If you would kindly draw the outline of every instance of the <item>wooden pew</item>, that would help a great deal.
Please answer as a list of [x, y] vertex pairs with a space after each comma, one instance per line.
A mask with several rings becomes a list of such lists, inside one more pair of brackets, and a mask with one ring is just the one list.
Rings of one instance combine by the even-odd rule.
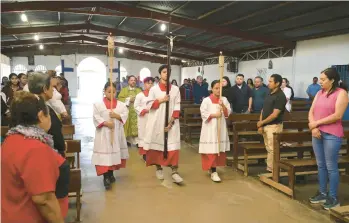
[[1, 126], [1, 137], [3, 137], [3, 139], [6, 135], [9, 129], [9, 127], [7, 126]]
[[349, 223], [349, 205], [345, 206], [343, 206], [332, 208], [330, 210], [330, 218], [335, 222], [342, 223]]
[[184, 129], [183, 133], [186, 141], [190, 143], [192, 142], [192, 134], [194, 129], [201, 129], [202, 121], [201, 117], [200, 108], [198, 107], [194, 108], [185, 108], [184, 111]]
[[[267, 153], [262, 135], [261, 134], [259, 138], [260, 143], [248, 143], [246, 142], [241, 145], [238, 141], [238, 137], [242, 135], [259, 135], [257, 131], [256, 122], [252, 122], [248, 123], [244, 122], [234, 123], [234, 143], [238, 145], [237, 149], [240, 150], [236, 153], [238, 154], [243, 152], [244, 160], [244, 164], [242, 165], [238, 163], [238, 157], [235, 157], [234, 161], [237, 162], [235, 165], [238, 169], [243, 171], [245, 176], [248, 176], [248, 162], [249, 160], [258, 158], [259, 159], [267, 157]], [[283, 123], [283, 132], [298, 131], [303, 131], [304, 129], [308, 129], [308, 121], [287, 121]], [[290, 153], [287, 153], [283, 155], [286, 157], [293, 157], [294, 155]], [[298, 154], [299, 158], [303, 154]]]
[[[317, 165], [315, 159], [303, 159], [281, 160], [280, 157], [281, 149], [291, 151], [303, 152], [308, 151], [312, 151], [312, 147], [311, 140], [312, 139], [311, 132], [307, 131], [308, 132], [285, 132], [274, 134], [274, 153], [273, 172], [270, 180], [270, 174], [264, 174], [260, 176], [260, 180], [265, 183], [277, 189], [294, 198], [295, 196], [294, 190], [295, 178], [296, 173], [300, 175], [304, 175], [317, 173]], [[340, 157], [338, 162], [339, 168], [345, 168], [348, 172], [349, 164], [349, 155], [344, 157]], [[288, 186], [279, 183], [280, 175], [280, 169], [285, 170], [289, 180]], [[281, 141], [286, 142], [292, 142], [292, 146], [281, 148], [280, 145]], [[347, 140], [345, 147], [348, 155], [348, 146], [349, 131], [345, 131], [345, 136]]]
[[292, 102], [292, 111], [309, 111], [311, 104], [311, 102], [307, 100], [295, 100], [293, 101]]

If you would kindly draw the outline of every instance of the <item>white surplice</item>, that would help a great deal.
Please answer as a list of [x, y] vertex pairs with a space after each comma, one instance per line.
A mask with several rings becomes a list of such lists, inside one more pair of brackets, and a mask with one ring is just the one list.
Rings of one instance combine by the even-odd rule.
[[[149, 111], [144, 138], [143, 147], [144, 150], [150, 150], [164, 151], [164, 137], [165, 119], [166, 103], [161, 103], [158, 109], [151, 109], [153, 104], [156, 99], [160, 99], [165, 97], [167, 91], [161, 91], [160, 86], [156, 85], [151, 88], [148, 96], [146, 105]], [[168, 133], [168, 151], [174, 151], [180, 149], [180, 128], [179, 119], [175, 119], [174, 124], [171, 129]], [[169, 94], [169, 115], [168, 120], [170, 120], [174, 111], [180, 111], [180, 92], [177, 86], [172, 85]]]
[[146, 105], [147, 101], [147, 97], [145, 96], [144, 92], [141, 92], [137, 94], [134, 102], [134, 108], [137, 114], [138, 135], [138, 147], [143, 147], [144, 135], [145, 135], [147, 119], [148, 119], [148, 113], [147, 113], [142, 116], [140, 116], [141, 112], [146, 109], [147, 109]]
[[92, 164], [96, 165], [107, 166], [111, 166], [121, 164], [121, 159], [128, 159], [129, 157], [128, 149], [125, 135], [123, 126], [126, 121], [128, 117], [128, 110], [125, 104], [121, 101], [117, 101], [117, 104], [113, 111], [121, 116], [122, 122], [116, 119], [112, 119], [115, 125], [114, 132], [114, 140], [113, 145], [111, 145], [110, 136], [111, 136], [110, 132], [111, 130], [107, 127], [97, 128], [104, 122], [112, 120], [109, 116], [110, 110], [105, 106], [104, 102], [96, 103], [93, 106], [94, 109], [93, 114], [93, 118], [94, 124], [96, 128], [93, 151], [92, 160]]
[[[213, 104], [210, 97], [204, 98], [200, 107], [201, 114], [202, 120], [202, 125], [200, 137], [199, 150], [199, 154], [218, 154], [218, 137], [217, 133], [218, 131], [217, 127], [218, 123], [218, 118], [213, 118], [209, 120], [210, 114], [216, 114], [219, 108], [219, 104]], [[222, 110], [222, 115], [220, 119], [221, 123], [220, 128], [220, 152], [225, 152], [230, 150], [230, 143], [228, 134], [226, 120], [226, 116], [225, 118]], [[224, 104], [228, 111], [228, 115], [232, 112], [228, 100], [224, 97], [222, 97], [223, 104]]]

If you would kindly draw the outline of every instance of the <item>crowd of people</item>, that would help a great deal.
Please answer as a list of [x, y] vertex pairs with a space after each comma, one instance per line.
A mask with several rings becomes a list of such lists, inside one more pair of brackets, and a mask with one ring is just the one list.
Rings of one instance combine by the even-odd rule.
[[[257, 112], [261, 115], [256, 127], [263, 136], [267, 153], [267, 171], [273, 172], [273, 134], [283, 131], [283, 117], [286, 112], [291, 110], [289, 105], [294, 96], [287, 80], [278, 74], [271, 75], [266, 86], [261, 77], [256, 77], [253, 82], [245, 83], [243, 74], [236, 75], [235, 85], [231, 86], [228, 76], [223, 78], [223, 96], [220, 97], [220, 81], [216, 80], [211, 83], [211, 94], [208, 90], [208, 85], [200, 76], [195, 80], [184, 80], [184, 84], [179, 88], [174, 81], [167, 87], [167, 66], [163, 65], [159, 67], [159, 78], [146, 77], [142, 82], [142, 87], [137, 86], [137, 78], [131, 75], [127, 77], [127, 86], [122, 87], [117, 97], [117, 88], [115, 84], [107, 82], [103, 88], [104, 96], [99, 102], [93, 105], [93, 120], [95, 127], [95, 135], [92, 162], [96, 169], [96, 174], [103, 177], [103, 183], [106, 189], [110, 189], [115, 181], [113, 171], [126, 167], [126, 162], [129, 157], [129, 145], [136, 145], [142, 158], [148, 166], [155, 166], [155, 176], [160, 180], [164, 179], [163, 167], [170, 167], [172, 180], [179, 185], [184, 181], [179, 173], [180, 141], [180, 126], [179, 121], [181, 100], [191, 98], [195, 104], [200, 104], [202, 123], [199, 146], [201, 157], [202, 169], [209, 172], [211, 180], [215, 182], [221, 181], [216, 168], [225, 165], [226, 152], [230, 150], [230, 145], [226, 120], [231, 113], [242, 113]], [[11, 74], [7, 83], [3, 78], [2, 91], [2, 103], [9, 107], [3, 115], [10, 114], [8, 118], [10, 129], [2, 146], [1, 162], [2, 168], [2, 217], [5, 222], [64, 222], [68, 207], [69, 165], [65, 158], [66, 146], [62, 133], [62, 120], [68, 116], [64, 106], [64, 94], [59, 93], [61, 87], [67, 87], [68, 83], [62, 75], [58, 78], [53, 70], [45, 73], [33, 72], [21, 75]], [[338, 72], [331, 67], [321, 72], [319, 88], [317, 84], [318, 78], [313, 78], [313, 84], [307, 88], [308, 97], [313, 100], [309, 113], [309, 129], [312, 133], [312, 142], [318, 168], [319, 192], [309, 199], [311, 203], [323, 203], [323, 208], [328, 209], [339, 205], [338, 196], [339, 175], [338, 166], [338, 156], [343, 135], [343, 128], [341, 120], [348, 104], [347, 89], [340, 80]], [[165, 118], [169, 121], [165, 127]], [[168, 102], [168, 112], [165, 110]], [[329, 181], [329, 190], [326, 189]]]

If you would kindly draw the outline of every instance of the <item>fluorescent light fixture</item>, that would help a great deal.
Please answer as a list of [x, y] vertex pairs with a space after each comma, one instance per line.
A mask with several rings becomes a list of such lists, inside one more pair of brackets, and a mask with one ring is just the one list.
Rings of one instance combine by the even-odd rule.
[[123, 53], [123, 49], [121, 48], [119, 48], [118, 51], [121, 55]]
[[186, 63], [188, 61], [185, 60], [181, 60], [182, 63]]
[[26, 14], [22, 13], [21, 15], [21, 19], [23, 22], [27, 22], [28, 20]]
[[40, 50], [43, 50], [44, 49], [44, 45], [42, 44], [40, 44], [39, 47]]
[[162, 30], [160, 31], [165, 31], [166, 29], [166, 25], [165, 24], [161, 24], [160, 29]]
[[34, 35], [34, 40], [38, 41], [39, 39], [39, 35], [35, 34], [37, 35]]

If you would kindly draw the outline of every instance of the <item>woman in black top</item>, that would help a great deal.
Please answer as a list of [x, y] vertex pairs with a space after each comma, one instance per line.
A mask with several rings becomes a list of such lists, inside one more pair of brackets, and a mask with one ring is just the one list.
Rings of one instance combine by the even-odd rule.
[[[41, 96], [45, 101], [46, 102], [52, 98], [53, 94], [53, 89], [55, 82], [54, 78], [51, 78], [51, 76], [47, 74], [41, 73], [33, 73], [33, 74], [29, 76], [28, 81], [29, 91], [34, 94]], [[54, 110], [48, 105], [50, 117], [51, 117], [51, 129], [47, 132], [53, 136], [54, 145], [54, 149], [58, 151], [64, 158], [65, 156], [65, 143], [64, 138], [62, 132], [62, 124], [58, 117], [57, 116]]]
[[223, 77], [222, 86], [222, 96], [226, 97], [228, 100], [229, 92], [230, 87], [231, 89], [231, 84], [229, 78], [226, 76]]

